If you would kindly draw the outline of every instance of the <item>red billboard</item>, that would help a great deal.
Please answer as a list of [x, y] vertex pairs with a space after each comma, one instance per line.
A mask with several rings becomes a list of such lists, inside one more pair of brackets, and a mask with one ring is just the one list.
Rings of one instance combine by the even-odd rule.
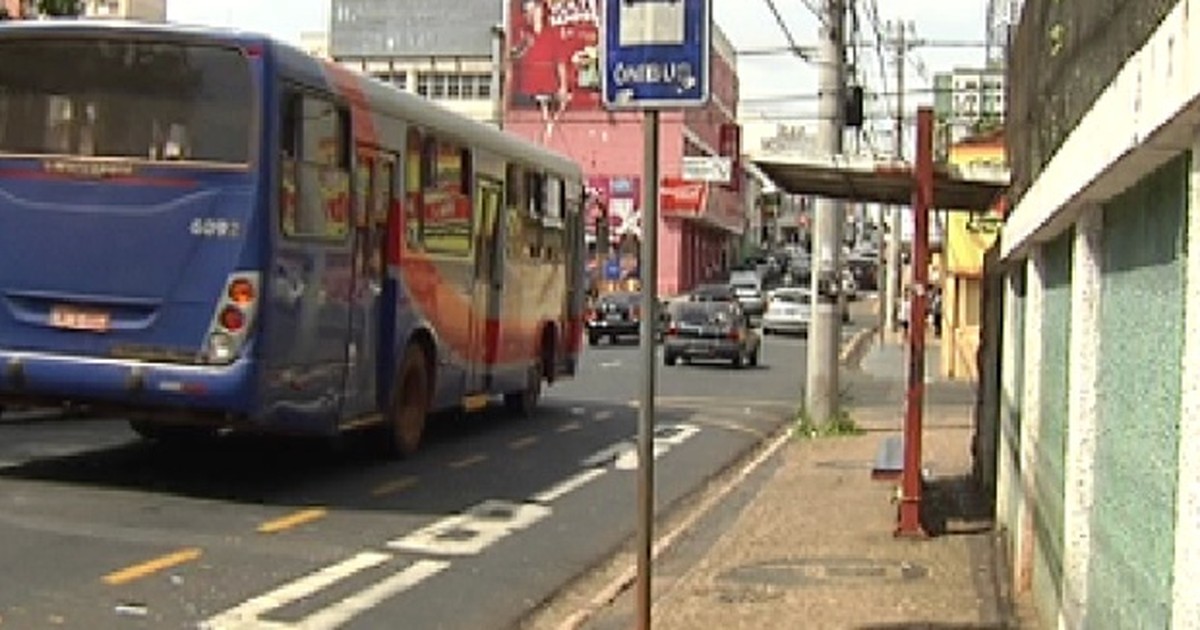
[[599, 0], [510, 0], [508, 34], [509, 45], [510, 107], [516, 109], [540, 109], [547, 122], [554, 122], [567, 110], [597, 110], [600, 106], [599, 32]]

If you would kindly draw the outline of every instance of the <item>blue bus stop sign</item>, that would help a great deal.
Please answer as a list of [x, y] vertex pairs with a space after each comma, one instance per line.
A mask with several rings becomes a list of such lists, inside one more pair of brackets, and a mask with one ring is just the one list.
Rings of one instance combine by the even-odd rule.
[[610, 109], [700, 107], [707, 104], [710, 92], [711, 22], [711, 0], [605, 0], [602, 21], [602, 87], [604, 106]]

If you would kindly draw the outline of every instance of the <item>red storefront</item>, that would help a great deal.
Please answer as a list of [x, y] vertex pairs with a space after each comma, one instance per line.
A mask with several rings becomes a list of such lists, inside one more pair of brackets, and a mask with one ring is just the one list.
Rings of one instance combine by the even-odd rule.
[[[609, 235], [614, 248], [636, 252], [640, 229], [643, 153], [642, 115], [634, 112], [608, 113], [600, 104], [597, 46], [599, 1], [591, 0], [510, 0], [509, 53], [505, 128], [573, 158], [583, 166], [592, 189], [601, 194], [602, 203], [593, 204], [593, 213], [608, 211]], [[715, 28], [711, 74], [712, 98], [706, 108], [662, 112], [659, 161], [663, 193], [659, 232], [659, 291], [666, 295], [682, 292], [698, 283], [720, 277], [727, 271], [744, 225], [744, 196], [735, 189], [719, 185], [700, 185], [704, 192], [687, 205], [677, 191], [684, 156], [737, 154], [735, 118], [738, 89], [731, 48]], [[594, 239], [595, 216], [587, 223]]]

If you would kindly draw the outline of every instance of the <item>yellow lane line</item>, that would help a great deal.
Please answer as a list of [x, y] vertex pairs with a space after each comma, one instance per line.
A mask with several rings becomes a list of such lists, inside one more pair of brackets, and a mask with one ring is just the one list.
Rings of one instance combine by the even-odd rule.
[[372, 496], [380, 497], [399, 493], [417, 484], [417, 477], [405, 477], [390, 482], [384, 483], [378, 486], [371, 491]]
[[508, 445], [510, 449], [516, 450], [528, 447], [538, 442], [539, 438], [535, 436], [530, 436], [511, 441]]
[[105, 576], [101, 579], [106, 584], [115, 586], [125, 584], [148, 576], [156, 572], [195, 560], [201, 556], [202, 552], [199, 548], [188, 548], [153, 559], [146, 562], [119, 570]]
[[261, 524], [256, 530], [260, 533], [266, 533], [273, 534], [321, 519], [327, 515], [327, 510], [323, 508], [313, 508], [299, 511], [293, 514]]
[[476, 454], [457, 461], [451, 462], [449, 466], [455, 469], [460, 469], [472, 466], [478, 464], [487, 460], [489, 456], [481, 454]]

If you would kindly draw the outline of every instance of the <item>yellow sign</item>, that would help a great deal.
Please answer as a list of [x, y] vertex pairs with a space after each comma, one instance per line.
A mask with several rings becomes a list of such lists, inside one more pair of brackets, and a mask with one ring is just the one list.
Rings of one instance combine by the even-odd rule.
[[[976, 212], [952, 211], [947, 225], [946, 272], [955, 275], [980, 276], [983, 272], [983, 256], [995, 243], [1004, 220], [996, 211]], [[967, 142], [951, 148], [949, 158], [950, 163], [958, 167], [991, 165], [1002, 165], [1005, 161], [1005, 152], [1002, 142]]]

